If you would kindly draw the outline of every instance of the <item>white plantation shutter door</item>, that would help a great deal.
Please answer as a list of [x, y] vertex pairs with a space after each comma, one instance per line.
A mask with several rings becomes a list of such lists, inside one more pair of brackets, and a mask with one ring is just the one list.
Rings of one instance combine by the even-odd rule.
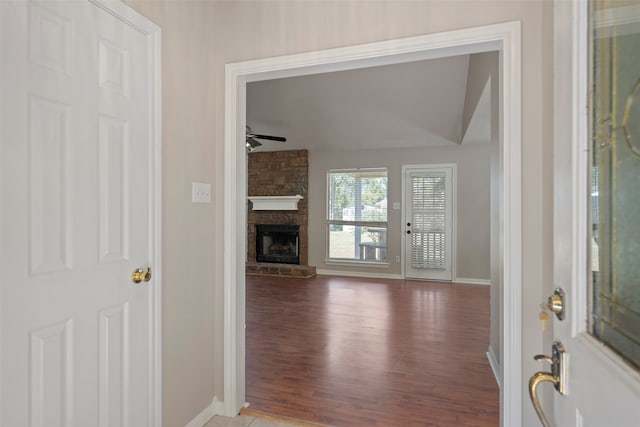
[[405, 182], [407, 197], [405, 203], [407, 223], [406, 246], [407, 257], [405, 275], [408, 277], [438, 280], [452, 280], [452, 176], [452, 168], [427, 168], [418, 170], [408, 171]]
[[446, 215], [446, 201], [445, 176], [443, 172], [433, 176], [413, 176], [411, 180], [412, 192], [412, 231], [411, 238], [412, 242], [411, 263], [413, 268], [440, 269], [446, 269], [446, 255], [448, 250], [445, 237]]

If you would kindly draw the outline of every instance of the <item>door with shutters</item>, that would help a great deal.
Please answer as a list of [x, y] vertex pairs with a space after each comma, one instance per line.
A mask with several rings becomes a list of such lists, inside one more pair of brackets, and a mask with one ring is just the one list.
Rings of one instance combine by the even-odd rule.
[[[1, 122], [0, 167], [2, 188], [0, 275], [1, 331], [1, 398], [0, 425], [43, 427], [82, 426], [158, 426], [159, 370], [158, 335], [159, 317], [158, 261], [159, 167], [159, 71], [159, 28], [119, 2], [83, 1], [30, 1], [0, 2], [2, 55], [0, 80]], [[142, 268], [139, 283], [133, 283], [132, 271]], [[154, 277], [144, 276], [152, 265]]]
[[454, 254], [454, 220], [455, 164], [442, 164], [440, 165], [417, 165], [403, 166], [403, 201], [404, 249], [403, 256], [405, 277], [428, 280], [453, 281]]

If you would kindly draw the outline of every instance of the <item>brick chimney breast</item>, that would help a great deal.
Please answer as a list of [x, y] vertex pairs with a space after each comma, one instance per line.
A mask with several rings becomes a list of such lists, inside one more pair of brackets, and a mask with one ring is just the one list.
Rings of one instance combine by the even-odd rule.
[[255, 224], [292, 224], [299, 225], [299, 251], [300, 265], [306, 266], [308, 262], [308, 150], [289, 150], [287, 151], [261, 152], [248, 153], [248, 196], [294, 196], [299, 194], [304, 197], [299, 202], [297, 211], [253, 211], [251, 202], [247, 201], [247, 263], [256, 263], [256, 245]]

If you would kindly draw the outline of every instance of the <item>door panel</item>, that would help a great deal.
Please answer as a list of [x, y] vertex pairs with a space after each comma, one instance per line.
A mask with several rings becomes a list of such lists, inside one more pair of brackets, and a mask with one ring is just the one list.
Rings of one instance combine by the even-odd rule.
[[2, 126], [2, 252], [1, 279], [2, 395], [1, 424], [8, 426], [143, 426], [149, 424], [151, 375], [151, 285], [131, 283], [131, 271], [151, 264], [150, 206], [152, 187], [150, 169], [151, 125], [149, 37], [92, 2], [1, 2], [2, 36], [1, 122]]
[[412, 278], [449, 281], [453, 279], [452, 270], [454, 253], [453, 248], [453, 202], [454, 198], [453, 173], [453, 166], [423, 167], [404, 167], [404, 187], [405, 200], [404, 204], [405, 220], [405, 277]]
[[[633, 86], [633, 80], [616, 73], [616, 61], [623, 60], [625, 72], [640, 76], [639, 43], [631, 44], [634, 53], [622, 52], [611, 37], [624, 32], [628, 36], [635, 32], [634, 16], [640, 18], [639, 2], [627, 2], [622, 10], [610, 2], [594, 2], [589, 12], [586, 2], [558, 2], [555, 6], [556, 52], [555, 116], [554, 215], [554, 284], [566, 290], [566, 320], [554, 319], [553, 333], [562, 342], [569, 356], [567, 396], [555, 395], [555, 415], [549, 417], [558, 426], [604, 426], [629, 427], [637, 425], [637, 409], [640, 405], [640, 375], [628, 356], [622, 357], [629, 348], [626, 344], [616, 350], [621, 334], [632, 340], [635, 326], [627, 321], [635, 303], [630, 290], [637, 295], [640, 287], [637, 277], [622, 276], [623, 269], [636, 268], [639, 250], [635, 236], [640, 230], [640, 224], [629, 220], [637, 217], [640, 207], [637, 198], [637, 186], [630, 188], [625, 181], [637, 182], [640, 157], [631, 162], [629, 149], [621, 132], [622, 104], [615, 101], [616, 96], [629, 93]], [[592, 83], [590, 87], [586, 64], [593, 64]], [[595, 31], [596, 37], [589, 35], [588, 28]], [[635, 258], [631, 264], [627, 262], [628, 257]]]

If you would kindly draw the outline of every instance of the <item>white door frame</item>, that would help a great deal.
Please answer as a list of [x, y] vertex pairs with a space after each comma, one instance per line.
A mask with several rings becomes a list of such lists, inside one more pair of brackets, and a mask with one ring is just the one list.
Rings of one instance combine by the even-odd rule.
[[[402, 228], [404, 228], [407, 221], [406, 196], [406, 187], [407, 183], [406, 176], [407, 172], [435, 169], [451, 169], [452, 173], [451, 178], [451, 206], [449, 206], [451, 214], [450, 237], [451, 241], [450, 254], [449, 253], [451, 268], [451, 281], [455, 281], [457, 276], [456, 271], [457, 249], [457, 164], [453, 163], [448, 163], [444, 164], [420, 164], [402, 165], [401, 170], [402, 175], [401, 182], [401, 207], [402, 205], [401, 220]], [[406, 269], [407, 263], [406, 257], [410, 254], [406, 254], [407, 234], [402, 231], [401, 248], [401, 274], [404, 279], [406, 276]]]
[[517, 427], [521, 425], [522, 398], [521, 315], [522, 311], [521, 242], [521, 25], [518, 21], [497, 24], [340, 48], [227, 64], [225, 70], [224, 210], [224, 349], [224, 415], [236, 415], [245, 402], [245, 277], [246, 241], [246, 152], [244, 140], [246, 116], [246, 86], [247, 82], [343, 70], [490, 51], [499, 51], [502, 84], [500, 126], [500, 166], [503, 179], [501, 188], [503, 221], [500, 235], [504, 264], [502, 275], [503, 288], [501, 306], [503, 328], [500, 333], [503, 344], [501, 371], [502, 387], [500, 391], [501, 421], [503, 426]]
[[[150, 353], [148, 357], [149, 375], [148, 391], [149, 395], [149, 410], [148, 417], [150, 426], [162, 426], [162, 401], [161, 324], [162, 254], [162, 229], [161, 225], [162, 189], [162, 154], [161, 140], [162, 131], [161, 76], [161, 29], [151, 21], [120, 1], [108, 0], [86, 0], [135, 28], [147, 37], [149, 52], [148, 62], [150, 75], [148, 83], [149, 93], [149, 164], [149, 180], [152, 190], [149, 196], [149, 263], [154, 268], [152, 284], [149, 288], [149, 313], [148, 322], [150, 330], [149, 343]], [[3, 342], [0, 336], [0, 348]], [[0, 389], [0, 396], [4, 393]]]

